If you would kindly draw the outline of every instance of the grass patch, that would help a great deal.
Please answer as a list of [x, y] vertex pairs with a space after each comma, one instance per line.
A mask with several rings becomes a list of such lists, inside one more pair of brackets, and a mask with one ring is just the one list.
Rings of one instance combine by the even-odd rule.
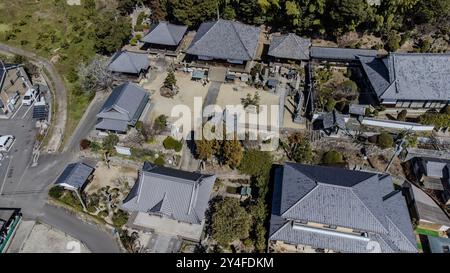
[[439, 233], [436, 231], [426, 229], [422, 228], [416, 228], [415, 232], [418, 234], [431, 236], [438, 237], [439, 237]]

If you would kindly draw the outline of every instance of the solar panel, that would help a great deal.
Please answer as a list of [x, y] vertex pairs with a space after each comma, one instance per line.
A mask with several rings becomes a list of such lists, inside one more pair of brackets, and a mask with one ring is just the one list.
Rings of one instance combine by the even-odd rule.
[[45, 105], [37, 105], [39, 106], [34, 106], [33, 111], [33, 113], [32, 118], [35, 119], [39, 120], [43, 120], [47, 119], [48, 113], [48, 107]]

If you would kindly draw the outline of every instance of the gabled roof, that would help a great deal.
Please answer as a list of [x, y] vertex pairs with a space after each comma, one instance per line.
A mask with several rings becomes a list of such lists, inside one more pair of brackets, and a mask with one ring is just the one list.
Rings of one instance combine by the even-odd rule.
[[378, 98], [385, 100], [427, 100], [450, 101], [450, 67], [450, 54], [411, 53], [390, 53], [387, 57], [380, 59], [381, 58], [359, 56], [363, 68]]
[[162, 21], [152, 28], [147, 35], [142, 38], [141, 41], [148, 43], [163, 45], [172, 46], [177, 46], [180, 42], [184, 35], [187, 30], [187, 26], [179, 25], [172, 24], [168, 22]]
[[112, 57], [108, 66], [108, 70], [121, 73], [139, 74], [140, 72], [149, 68], [150, 64], [149, 60], [146, 54], [139, 53], [126, 51], [120, 51], [115, 53]]
[[366, 252], [367, 242], [361, 244], [361, 238], [326, 232], [322, 230], [311, 230], [306, 227], [295, 227], [292, 221], [301, 221], [312, 222], [343, 227], [368, 233], [369, 237], [381, 244], [383, 252], [415, 252], [415, 241], [405, 200], [400, 192], [394, 192], [390, 176], [367, 172], [354, 171], [337, 168], [286, 163], [275, 182], [274, 196], [271, 223], [270, 236], [271, 240], [279, 240], [294, 244], [305, 244], [321, 248], [329, 248], [344, 252]]
[[280, 58], [296, 60], [309, 60], [311, 41], [310, 39], [303, 38], [291, 33], [283, 35], [274, 35], [270, 44], [269, 48], [268, 55], [273, 57]]
[[55, 182], [56, 185], [65, 184], [69, 185], [77, 189], [81, 189], [87, 181], [89, 177], [95, 169], [83, 163], [79, 162], [77, 163], [72, 163], [67, 166]]
[[177, 220], [194, 224], [201, 224], [204, 218], [208, 205], [215, 179], [215, 175], [207, 175], [147, 164], [144, 169], [140, 172], [138, 180], [123, 203], [123, 208], [132, 211], [137, 211], [162, 215]]
[[[125, 82], [113, 90], [97, 115], [97, 118], [101, 119], [99, 124], [112, 124], [115, 122], [125, 122], [133, 126], [137, 121], [142, 113], [148, 100], [149, 95], [146, 90], [130, 82]], [[100, 128], [96, 126], [97, 129], [116, 130], [114, 129]]]
[[216, 21], [206, 22], [201, 24], [190, 46], [187, 51], [188, 54], [200, 56], [204, 56], [219, 59], [223, 59], [242, 60], [247, 61], [255, 58], [257, 48], [261, 30], [260, 28], [233, 21], [220, 19]]
[[450, 159], [446, 160], [447, 159], [436, 158], [426, 157], [422, 157], [421, 159], [424, 165], [425, 171], [425, 175], [427, 176], [439, 178], [449, 178], [450, 166]]
[[427, 237], [429, 244], [430, 252], [433, 253], [450, 253], [450, 238], [438, 237], [431, 236], [427, 236]]

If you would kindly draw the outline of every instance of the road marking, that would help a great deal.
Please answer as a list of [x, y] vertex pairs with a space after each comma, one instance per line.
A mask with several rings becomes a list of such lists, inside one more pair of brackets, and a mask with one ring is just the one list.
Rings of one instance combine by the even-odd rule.
[[34, 105], [34, 101], [29, 107], [25, 113], [22, 117], [21, 119], [24, 119], [25, 117], [33, 106]]
[[23, 104], [20, 104], [19, 108], [17, 109], [11, 118], [12, 120], [14, 118], [21, 108], [22, 108]]
[[3, 192], [3, 189], [6, 181], [7, 173], [8, 173], [10, 164], [13, 158], [13, 155], [12, 157], [11, 155], [10, 160], [8, 163], [5, 174], [2, 185], [0, 189], [0, 196]]

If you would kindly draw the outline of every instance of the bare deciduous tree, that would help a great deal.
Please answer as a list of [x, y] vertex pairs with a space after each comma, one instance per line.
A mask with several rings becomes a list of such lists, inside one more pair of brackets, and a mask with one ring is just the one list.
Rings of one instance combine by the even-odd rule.
[[84, 63], [80, 63], [77, 70], [83, 91], [90, 95], [100, 91], [109, 91], [112, 87], [113, 79], [111, 74], [107, 68], [109, 60], [105, 56], [96, 55], [93, 59], [91, 63], [87, 65]]

